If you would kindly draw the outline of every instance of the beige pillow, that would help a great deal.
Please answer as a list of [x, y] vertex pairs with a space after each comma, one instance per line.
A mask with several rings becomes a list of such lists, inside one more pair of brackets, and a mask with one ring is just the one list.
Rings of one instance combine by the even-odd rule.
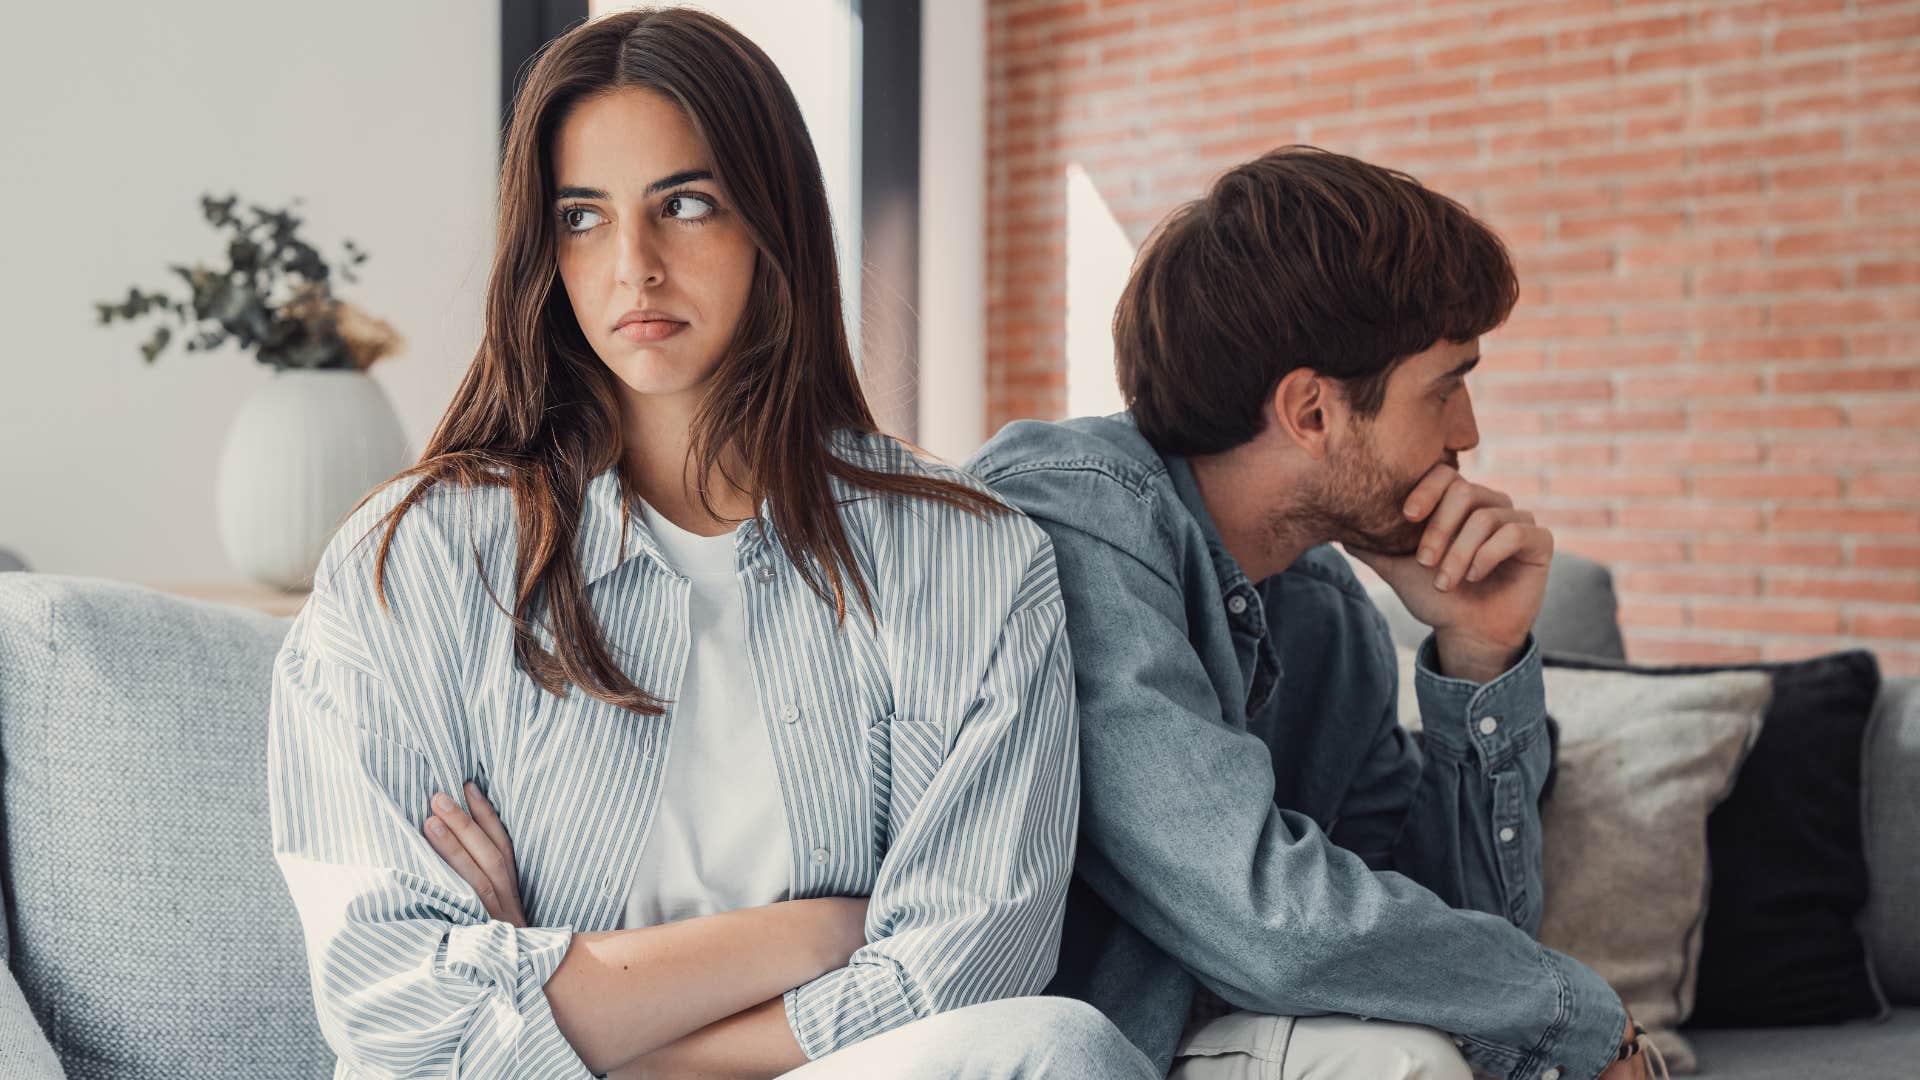
[[[1674, 1072], [1696, 1071], [1694, 1051], [1672, 1030], [1692, 1012], [1708, 886], [1706, 816], [1726, 795], [1757, 735], [1771, 695], [1771, 678], [1763, 671], [1680, 676], [1547, 668], [1545, 675], [1547, 708], [1561, 727], [1557, 781], [1543, 814], [1545, 906], [1540, 942], [1586, 962], [1613, 986], [1661, 1048]], [[1401, 720], [1418, 728], [1417, 706], [1412, 698], [1412, 652], [1403, 650]]]

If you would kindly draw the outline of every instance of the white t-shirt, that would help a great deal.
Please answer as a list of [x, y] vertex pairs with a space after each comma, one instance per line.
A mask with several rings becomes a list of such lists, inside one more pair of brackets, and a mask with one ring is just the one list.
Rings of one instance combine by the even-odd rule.
[[788, 896], [791, 866], [789, 834], [769, 737], [751, 676], [740, 581], [735, 566], [734, 533], [709, 538], [683, 530], [643, 503], [642, 516], [668, 562], [691, 581], [689, 657], [677, 698], [668, 708], [669, 742], [658, 804], [620, 927], [641, 927], [775, 902]]

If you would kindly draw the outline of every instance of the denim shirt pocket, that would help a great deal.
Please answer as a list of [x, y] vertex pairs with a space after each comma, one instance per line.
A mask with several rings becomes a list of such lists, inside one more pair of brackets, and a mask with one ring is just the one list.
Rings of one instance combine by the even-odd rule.
[[884, 859], [943, 763], [946, 753], [944, 726], [939, 721], [907, 719], [891, 712], [867, 730], [873, 814], [873, 840], [876, 865]]

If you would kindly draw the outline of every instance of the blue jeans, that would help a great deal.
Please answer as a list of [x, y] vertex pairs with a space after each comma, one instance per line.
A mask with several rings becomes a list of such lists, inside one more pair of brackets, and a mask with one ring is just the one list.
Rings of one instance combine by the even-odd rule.
[[930, 1016], [868, 1039], [785, 1074], [791, 1080], [866, 1080], [873, 1077], [909, 1080], [1162, 1080], [1161, 1075], [1106, 1017], [1085, 1002], [1057, 997], [1027, 997], [988, 1002]]

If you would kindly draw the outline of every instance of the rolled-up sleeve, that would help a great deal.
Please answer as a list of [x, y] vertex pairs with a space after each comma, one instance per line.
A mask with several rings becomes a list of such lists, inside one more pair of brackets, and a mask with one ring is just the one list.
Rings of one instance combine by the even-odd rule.
[[986, 664], [981, 683], [945, 753], [937, 733], [900, 730], [894, 734], [894, 771], [931, 769], [931, 779], [906, 818], [896, 822], [896, 837], [875, 882], [868, 913], [868, 944], [853, 955], [849, 964], [790, 991], [784, 999], [789, 1022], [803, 1051], [812, 1059], [916, 1019], [979, 1002], [1039, 992], [1055, 971], [1065, 894], [1073, 864], [1079, 783], [1072, 662], [1050, 546], [1043, 539]]
[[570, 946], [569, 928], [518, 928], [489, 918], [476, 895], [435, 853], [421, 834], [433, 792], [460, 792], [461, 699], [456, 653], [445, 641], [447, 608], [436, 605], [431, 567], [408, 567], [396, 548], [388, 582], [397, 598], [392, 613], [378, 608], [368, 579], [364, 598], [345, 591], [362, 587], [360, 574], [348, 573], [317, 589], [296, 619], [273, 667], [267, 773], [274, 851], [302, 923], [316, 1008], [323, 1036], [353, 1076], [585, 1077], [590, 1073], [557, 1028], [542, 987]]

